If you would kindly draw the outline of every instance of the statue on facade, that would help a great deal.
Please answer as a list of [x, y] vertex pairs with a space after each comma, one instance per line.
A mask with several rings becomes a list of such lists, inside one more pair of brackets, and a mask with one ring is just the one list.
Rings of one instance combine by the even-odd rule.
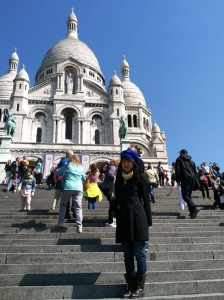
[[124, 116], [121, 116], [121, 118], [119, 118], [120, 123], [119, 132], [119, 137], [121, 141], [121, 139], [125, 139], [127, 138], [128, 128], [126, 122], [126, 120]]
[[66, 82], [67, 84], [67, 94], [73, 94], [73, 78], [71, 73], [69, 73], [69, 76], [68, 74]]
[[5, 121], [5, 125], [4, 128], [6, 132], [7, 135], [11, 135], [13, 137], [15, 132], [16, 126], [16, 119], [10, 111], [6, 110], [4, 112]]

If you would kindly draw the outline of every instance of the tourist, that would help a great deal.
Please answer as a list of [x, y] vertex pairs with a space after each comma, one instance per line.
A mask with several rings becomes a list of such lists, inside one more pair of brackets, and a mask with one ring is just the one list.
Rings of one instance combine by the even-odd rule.
[[206, 189], [207, 198], [210, 199], [211, 199], [210, 195], [209, 194], [209, 186], [208, 188], [209, 181], [208, 177], [205, 173], [203, 169], [201, 169], [200, 171], [199, 169], [198, 175], [198, 179], [201, 185], [201, 188], [203, 199], [205, 199], [205, 191]]
[[162, 165], [162, 163], [160, 160], [157, 167], [157, 169], [159, 177], [159, 183], [160, 185], [159, 184], [160, 187], [164, 186], [164, 169]]
[[19, 157], [16, 157], [16, 160], [12, 162], [12, 168], [11, 172], [14, 173], [19, 173], [19, 169], [20, 159]]
[[[185, 207], [187, 204], [183, 199], [182, 197], [181, 186], [177, 185], [176, 180], [174, 180], [173, 183], [173, 185], [170, 191], [167, 195], [168, 196], [170, 196], [173, 191], [173, 190], [177, 188], [178, 193], [178, 197], [180, 209], [182, 212], [185, 208]], [[175, 162], [172, 163], [172, 168], [176, 169], [175, 168]], [[175, 173], [176, 172], [172, 173], [175, 174]]]
[[[126, 150], [121, 153], [121, 169], [119, 169], [116, 178], [115, 186], [116, 198], [116, 216], [117, 220], [116, 237], [116, 243], [121, 243], [123, 248], [126, 272], [125, 277], [127, 284], [127, 292], [122, 296], [125, 298], [141, 298], [144, 294], [144, 288], [147, 269], [147, 264], [145, 250], [145, 241], [149, 241], [148, 229], [151, 228], [152, 222], [150, 202], [147, 181], [144, 175], [138, 167], [139, 158], [137, 154], [130, 150]], [[135, 272], [134, 257], [136, 257], [137, 265], [137, 272]]]
[[116, 159], [111, 159], [110, 163], [107, 165], [107, 169], [106, 171], [104, 180], [102, 185], [102, 189], [103, 193], [106, 197], [109, 202], [108, 219], [108, 226], [111, 227], [116, 227], [115, 208], [115, 191], [114, 189], [114, 194], [112, 197], [113, 190], [115, 187], [116, 174], [117, 174], [118, 167], [120, 160]]
[[16, 193], [17, 190], [19, 185], [20, 181], [18, 177], [18, 173], [13, 173], [12, 179], [11, 177], [8, 184], [8, 185], [6, 189], [6, 192], [11, 191], [14, 193]]
[[182, 149], [179, 153], [180, 155], [176, 160], [175, 166], [175, 170], [176, 180], [178, 186], [181, 186], [182, 196], [183, 200], [187, 203], [190, 214], [191, 219], [192, 219], [196, 218], [199, 211], [199, 210], [194, 203], [191, 197], [192, 192], [196, 182], [197, 174], [195, 163], [193, 162], [186, 149]]
[[31, 209], [31, 198], [32, 196], [33, 198], [36, 187], [36, 179], [33, 177], [31, 168], [27, 168], [24, 174], [24, 177], [21, 184], [20, 196], [22, 204], [22, 210], [25, 210], [29, 212]]
[[176, 182], [175, 169], [175, 162], [172, 163], [171, 174], [171, 185], [174, 186], [175, 180]]
[[74, 212], [76, 220], [77, 232], [82, 234], [82, 221], [83, 217], [82, 212], [82, 205], [83, 187], [83, 183], [86, 178], [83, 168], [79, 160], [76, 155], [70, 155], [66, 164], [56, 171], [56, 175], [63, 175], [63, 189], [61, 197], [60, 208], [59, 212], [58, 227], [64, 227], [65, 216], [67, 205], [71, 197], [74, 205]]
[[200, 167], [202, 168], [200, 169], [204, 171], [204, 174], [209, 174], [210, 170], [209, 171], [209, 166], [206, 165], [206, 162], [203, 162]]
[[[224, 209], [224, 177], [221, 177], [219, 186], [218, 187], [218, 199], [216, 203], [216, 207], [217, 205], [221, 208], [219, 209]], [[215, 206], [215, 203], [212, 205]]]
[[11, 160], [8, 160], [8, 161], [5, 166], [5, 170], [6, 174], [5, 175], [6, 183], [8, 183], [10, 178], [11, 178], [12, 174], [12, 165]]
[[54, 175], [55, 191], [54, 198], [52, 206], [52, 209], [55, 210], [60, 199], [63, 188], [63, 179], [62, 175], [57, 176], [56, 173], [57, 168], [58, 170], [58, 166], [59, 165], [63, 166], [61, 165], [62, 161], [66, 158], [62, 157], [60, 161], [58, 165], [54, 162], [54, 170], [53, 168], [52, 172]]
[[38, 185], [41, 186], [42, 182], [43, 169], [43, 165], [41, 157], [40, 159], [39, 157], [36, 163], [34, 171], [35, 173], [36, 184], [40, 184]]
[[151, 197], [151, 200], [154, 204], [156, 201], [154, 194], [154, 188], [158, 186], [159, 178], [157, 174], [154, 170], [153, 171], [150, 163], [148, 164], [148, 168], [145, 172], [145, 175], [147, 179], [148, 185], [149, 193]]
[[29, 165], [29, 161], [27, 159], [25, 155], [24, 155], [22, 160], [20, 161], [19, 168], [19, 176], [20, 180], [22, 180]]
[[90, 170], [85, 174], [88, 176], [89, 180], [89, 185], [87, 189], [85, 190], [83, 195], [88, 201], [88, 208], [89, 210], [93, 210], [97, 209], [97, 205], [96, 202], [97, 200], [101, 201], [102, 199], [102, 194], [98, 186], [98, 181], [100, 174], [96, 164], [91, 164], [90, 166]]

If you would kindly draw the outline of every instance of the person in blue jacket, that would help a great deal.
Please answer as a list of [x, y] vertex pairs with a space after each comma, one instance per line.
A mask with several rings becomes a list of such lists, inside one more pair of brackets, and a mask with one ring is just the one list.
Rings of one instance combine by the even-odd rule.
[[68, 162], [56, 171], [56, 175], [63, 175], [63, 189], [61, 197], [60, 209], [59, 212], [58, 227], [64, 227], [65, 214], [68, 201], [72, 197], [74, 208], [74, 212], [76, 220], [77, 232], [80, 233], [82, 232], [82, 221], [83, 217], [82, 212], [82, 208], [83, 186], [83, 182], [85, 181], [86, 177], [84, 170], [79, 160], [76, 155], [69, 155]]

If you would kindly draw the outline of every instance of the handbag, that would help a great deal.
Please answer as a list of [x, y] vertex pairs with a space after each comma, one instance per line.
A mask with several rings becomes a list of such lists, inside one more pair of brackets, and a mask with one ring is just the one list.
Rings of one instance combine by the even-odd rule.
[[115, 201], [116, 197], [115, 192], [115, 181], [111, 182], [110, 181], [108, 193], [108, 197], [107, 197], [109, 201]]
[[31, 193], [31, 190], [23, 189], [21, 189], [20, 194], [21, 196], [25, 197], [29, 197]]
[[36, 174], [37, 174], [41, 173], [40, 169], [36, 168], [34, 170]]
[[88, 189], [90, 183], [90, 179], [88, 177], [83, 183], [83, 188], [84, 190]]

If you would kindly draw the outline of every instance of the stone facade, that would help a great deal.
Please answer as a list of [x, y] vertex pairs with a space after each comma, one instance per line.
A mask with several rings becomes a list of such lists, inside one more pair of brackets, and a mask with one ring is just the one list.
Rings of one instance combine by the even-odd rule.
[[[78, 39], [78, 22], [73, 10], [67, 21], [67, 37], [53, 45], [46, 54], [36, 74], [34, 87], [30, 87], [30, 80], [24, 66], [17, 72], [19, 61], [16, 48], [9, 60], [9, 69], [7, 74], [0, 78], [0, 127], [1, 143], [0, 148], [1, 162], [1, 170], [7, 160], [26, 154], [28, 159], [33, 161], [40, 157], [44, 158], [44, 152], [54, 151], [56, 163], [60, 160], [66, 150], [71, 149], [78, 155], [82, 152], [90, 153], [90, 161], [100, 163], [113, 157], [118, 157], [122, 148], [118, 133], [120, 124], [119, 118], [124, 115], [128, 124], [128, 143], [135, 146], [141, 151], [141, 155], [146, 164], [149, 160], [155, 165], [160, 159], [164, 165], [168, 165], [165, 133], [161, 132], [156, 122], [152, 126], [151, 112], [146, 106], [145, 98], [138, 87], [130, 81], [130, 68], [124, 56], [121, 66], [121, 81], [115, 73], [111, 79], [107, 91], [105, 87], [105, 80], [96, 57], [89, 47]], [[16, 118], [16, 131], [12, 140], [5, 136], [4, 127], [4, 109], [10, 110]]]

